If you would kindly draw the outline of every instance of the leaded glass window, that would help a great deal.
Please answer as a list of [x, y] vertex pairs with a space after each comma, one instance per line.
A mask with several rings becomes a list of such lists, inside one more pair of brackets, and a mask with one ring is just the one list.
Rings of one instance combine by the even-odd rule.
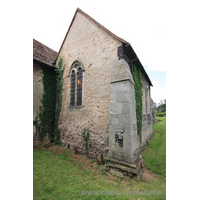
[[80, 67], [77, 74], [77, 105], [82, 105], [82, 70]]
[[69, 76], [71, 80], [70, 81], [70, 106], [80, 106], [82, 105], [83, 93], [83, 69], [80, 63], [81, 62], [75, 61], [72, 65], [71, 67]]
[[73, 106], [75, 105], [75, 89], [76, 83], [75, 85], [76, 76], [75, 71], [72, 71], [71, 78], [71, 92], [70, 105]]

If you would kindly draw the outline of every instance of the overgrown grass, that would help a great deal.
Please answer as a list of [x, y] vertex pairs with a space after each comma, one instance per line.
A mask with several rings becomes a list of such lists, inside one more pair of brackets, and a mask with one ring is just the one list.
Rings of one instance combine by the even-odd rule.
[[[33, 198], [36, 199], [137, 199], [160, 200], [166, 198], [165, 163], [165, 147], [161, 147], [165, 144], [165, 134], [160, 132], [166, 131], [164, 127], [165, 123], [159, 125], [160, 121], [154, 125], [154, 130], [155, 134], [144, 152], [144, 163], [151, 171], [156, 173], [154, 179], [149, 181], [143, 180], [139, 182], [134, 181], [127, 178], [123, 179], [115, 177], [108, 176], [101, 173], [101, 167], [96, 167], [97, 170], [88, 169], [83, 167], [83, 163], [79, 163], [74, 160], [71, 152], [64, 149], [62, 155], [58, 155], [55, 151], [34, 149], [33, 154]], [[82, 194], [88, 191], [92, 192], [90, 194]], [[95, 194], [93, 192], [99, 192], [99, 195]], [[165, 122], [164, 118], [161, 119]]]

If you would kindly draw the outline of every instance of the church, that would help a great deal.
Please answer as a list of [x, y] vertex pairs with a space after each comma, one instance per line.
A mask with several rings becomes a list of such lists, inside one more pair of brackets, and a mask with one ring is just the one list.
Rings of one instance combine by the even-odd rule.
[[[132, 47], [130, 43], [114, 34], [80, 9], [77, 8], [67, 32], [58, 53], [51, 62], [52, 68], [57, 67], [60, 60], [62, 58], [64, 69], [63, 78], [62, 105], [59, 118], [58, 125], [60, 132], [60, 141], [68, 148], [82, 153], [85, 149], [85, 141], [83, 137], [83, 131], [88, 130], [90, 142], [88, 156], [91, 158], [99, 159], [100, 156], [108, 158], [107, 166], [113, 174], [122, 177], [126, 175], [139, 177], [142, 173], [142, 169], [143, 165], [141, 153], [143, 148], [148, 140], [153, 136], [153, 123], [155, 120], [155, 112], [153, 106], [153, 101], [151, 98], [151, 86], [153, 86], [149, 77]], [[134, 66], [137, 66], [141, 72], [142, 102], [142, 119], [141, 136], [138, 135], [137, 125], [135, 87], [134, 72]]]

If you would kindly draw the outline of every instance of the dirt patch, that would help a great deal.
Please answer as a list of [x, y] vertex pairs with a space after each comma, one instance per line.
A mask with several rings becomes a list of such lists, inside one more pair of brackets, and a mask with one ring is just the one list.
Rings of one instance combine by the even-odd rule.
[[73, 152], [69, 150], [63, 146], [56, 145], [48, 142], [46, 143], [35, 142], [33, 143], [33, 147], [34, 149], [45, 150], [49, 150], [55, 152], [59, 155], [64, 155], [64, 151], [66, 152], [70, 152], [70, 157], [82, 167], [80, 168], [89, 169], [96, 169], [97, 163], [96, 164], [95, 160], [90, 159], [81, 154], [76, 154]]
[[148, 169], [144, 166], [143, 178], [145, 181], [149, 181], [154, 180], [156, 179], [154, 174]]
[[156, 131], [154, 132], [159, 134], [163, 133], [163, 131]]
[[76, 154], [72, 153], [71, 158], [72, 156], [72, 159], [78, 163], [80, 165], [81, 165], [82, 168], [87, 169], [96, 169], [97, 163], [96, 164], [95, 160], [90, 159], [80, 154]]

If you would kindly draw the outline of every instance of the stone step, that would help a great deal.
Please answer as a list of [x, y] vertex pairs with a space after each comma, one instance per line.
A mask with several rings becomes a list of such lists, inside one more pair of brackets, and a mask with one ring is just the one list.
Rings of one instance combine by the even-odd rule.
[[136, 164], [132, 164], [125, 162], [121, 161], [111, 158], [110, 161], [111, 163], [115, 163], [126, 166], [133, 168], [136, 168]]
[[107, 165], [109, 167], [110, 167], [122, 170], [125, 172], [129, 172], [133, 174], [138, 175], [137, 171], [135, 171], [137, 170], [129, 167], [126, 167], [119, 164], [116, 164], [108, 162]]

